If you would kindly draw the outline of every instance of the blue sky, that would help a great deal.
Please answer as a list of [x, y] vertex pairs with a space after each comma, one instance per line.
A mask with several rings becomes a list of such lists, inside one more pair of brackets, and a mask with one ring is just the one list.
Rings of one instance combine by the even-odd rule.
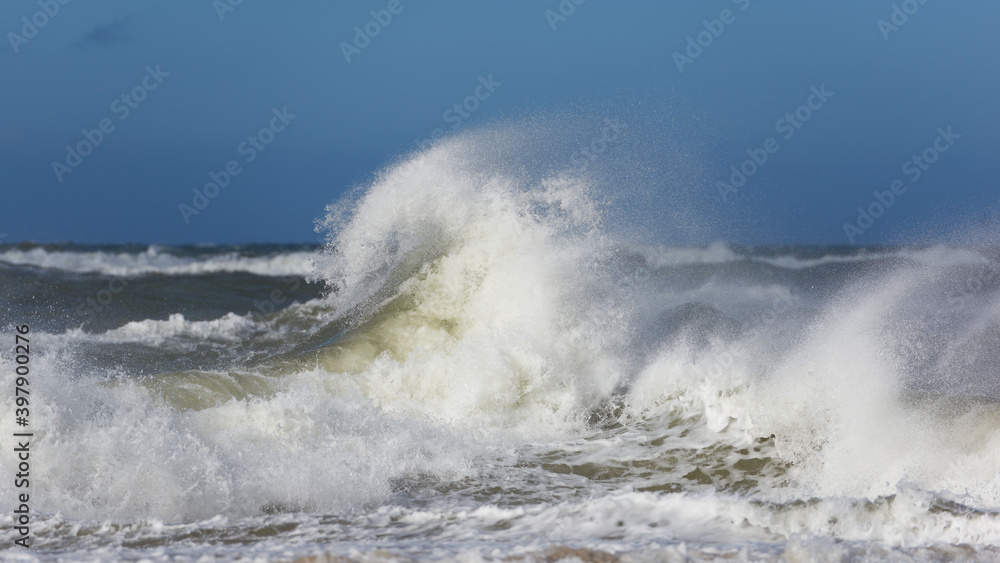
[[[135, 0], [73, 1], [6, 0], [0, 7], [0, 77], [0, 230], [6, 243], [27, 240], [89, 243], [306, 242], [319, 240], [312, 226], [327, 205], [439, 128], [471, 130], [538, 121], [540, 115], [574, 123], [557, 141], [573, 151], [599, 136], [605, 118], [628, 124], [628, 132], [605, 157], [603, 189], [646, 216], [635, 221], [662, 242], [705, 242], [719, 239], [745, 243], [872, 244], [932, 239], [965, 224], [984, 224], [998, 215], [1000, 43], [1000, 5], [991, 1], [848, 0], [837, 2], [766, 3], [761, 0], [662, 1], [548, 0], [481, 2], [402, 0], [260, 2]], [[196, 214], [184, 214], [179, 205], [195, 206], [193, 191], [232, 162], [240, 168], [223, 191]], [[736, 190], [723, 187], [743, 165], [754, 172]], [[478, 92], [484, 99], [463, 116], [452, 107]], [[758, 167], [745, 163], [763, 150], [769, 159]], [[80, 145], [91, 153], [74, 158], [66, 149]], [[917, 179], [904, 171], [907, 161], [921, 169]], [[695, 230], [675, 218], [678, 204]], [[928, 151], [934, 164], [911, 163]], [[879, 215], [868, 224], [857, 208]]]

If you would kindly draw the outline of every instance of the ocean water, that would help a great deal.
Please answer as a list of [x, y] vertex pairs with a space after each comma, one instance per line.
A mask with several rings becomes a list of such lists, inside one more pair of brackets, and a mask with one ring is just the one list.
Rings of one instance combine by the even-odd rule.
[[[686, 246], [639, 242], [608, 227], [606, 206], [585, 179], [568, 174], [529, 178], [463, 165], [445, 147], [387, 169], [367, 186], [329, 208], [320, 225], [329, 241], [323, 246], [155, 246], [0, 245], [0, 374], [0, 476], [0, 558], [7, 560], [379, 560], [546, 561], [564, 560], [821, 561], [1000, 559], [1000, 251], [994, 248], [939, 246], [877, 248]], [[28, 430], [30, 438], [30, 550], [17, 545], [14, 475], [19, 470], [12, 434]], [[30, 325], [30, 426], [15, 423], [15, 326]]]

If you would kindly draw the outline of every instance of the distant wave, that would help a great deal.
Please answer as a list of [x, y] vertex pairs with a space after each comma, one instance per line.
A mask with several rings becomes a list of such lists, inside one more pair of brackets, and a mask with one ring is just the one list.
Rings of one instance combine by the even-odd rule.
[[924, 249], [904, 249], [888, 252], [869, 252], [863, 250], [855, 254], [845, 255], [829, 254], [815, 258], [806, 258], [789, 255], [784, 255], [772, 257], [753, 257], [752, 260], [787, 269], [804, 269], [833, 264], [855, 263], [868, 261], [900, 259], [932, 266], [986, 265], [990, 260], [974, 250], [952, 248], [940, 245]]
[[[152, 346], [159, 346], [169, 339], [182, 338], [220, 342], [235, 342], [263, 332], [267, 329], [249, 317], [230, 313], [221, 318], [207, 321], [193, 321], [185, 319], [182, 314], [173, 314], [166, 320], [148, 320], [130, 322], [120, 327], [92, 337], [102, 342], [113, 343], [135, 342]], [[78, 331], [77, 334], [82, 337], [86, 334]]]
[[[195, 275], [244, 272], [264, 276], [308, 276], [313, 274], [316, 253], [303, 251], [278, 253], [256, 256], [244, 256], [236, 252], [191, 256], [183, 256], [161, 251], [154, 246], [143, 252], [113, 252], [98, 250], [9, 249], [0, 252], [0, 263], [79, 273], [93, 273], [118, 276], [159, 275]], [[922, 249], [903, 249], [887, 251], [856, 248], [815, 256], [805, 256], [793, 254], [764, 255], [760, 252], [735, 248], [725, 243], [718, 242], [704, 247], [680, 247], [665, 245], [649, 245], [633, 247], [649, 267], [656, 269], [695, 265], [713, 265], [746, 261], [757, 262], [788, 270], [808, 269], [833, 264], [845, 264], [884, 260], [905, 260], [931, 266], [985, 265], [990, 263], [990, 259], [973, 250], [956, 248], [940, 245]]]
[[663, 246], [648, 246], [642, 247], [638, 250], [651, 268], [665, 268], [683, 265], [702, 264], [715, 264], [740, 261], [748, 258], [739, 254], [724, 243], [716, 243], [704, 248], [677, 247]]
[[813, 268], [833, 264], [845, 264], [889, 260], [905, 260], [930, 266], [984, 265], [991, 263], [989, 259], [976, 251], [939, 245], [922, 249], [874, 250], [866, 248], [846, 248], [817, 256], [808, 256], [792, 254], [763, 255], [762, 251], [742, 250], [720, 242], [703, 247], [645, 246], [638, 248], [638, 252], [651, 268], [667, 268], [680, 266], [720, 264], [747, 261], [762, 263], [783, 269], [798, 270]]
[[29, 250], [11, 249], [0, 252], [0, 263], [22, 266], [32, 266], [48, 269], [79, 273], [96, 273], [120, 276], [132, 276], [153, 274], [168, 275], [195, 275], [230, 272], [245, 272], [265, 276], [304, 276], [311, 273], [313, 252], [298, 252], [249, 257], [233, 252], [208, 256], [182, 256], [160, 251], [151, 246], [146, 252], [136, 253], [93, 251], [48, 250], [41, 248], [33, 248]]

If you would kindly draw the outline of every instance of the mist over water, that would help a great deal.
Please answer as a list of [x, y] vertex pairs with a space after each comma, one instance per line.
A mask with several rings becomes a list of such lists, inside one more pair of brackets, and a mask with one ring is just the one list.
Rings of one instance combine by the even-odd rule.
[[[638, 240], [629, 224], [651, 203], [641, 185], [612, 146], [582, 167], [557, 133], [530, 142], [514, 126], [466, 133], [396, 162], [348, 198], [331, 206], [318, 224], [328, 238], [324, 248], [150, 248], [0, 247], [0, 282], [44, 302], [85, 303], [116, 279], [127, 281], [96, 316], [68, 319], [12, 299], [0, 320], [5, 326], [40, 321], [32, 330], [33, 503], [37, 549], [46, 554], [86, 554], [98, 559], [333, 553], [350, 555], [382, 548], [424, 558], [539, 556], [555, 546], [705, 559], [742, 552], [761, 559], [865, 558], [996, 557], [1000, 536], [1000, 251], [975, 245], [874, 248], [749, 247], [736, 244]], [[648, 212], [699, 230], [695, 238], [712, 238], [711, 209], [679, 187], [670, 210]], [[11, 475], [18, 460], [4, 447], [0, 470]], [[0, 371], [13, 372], [14, 361], [7, 348], [0, 350]], [[3, 514], [0, 538], [13, 541], [11, 515]], [[0, 431], [17, 432], [12, 417], [1, 418]], [[6, 479], [0, 486], [2, 499], [16, 494]], [[4, 391], [5, 411], [15, 399]]]

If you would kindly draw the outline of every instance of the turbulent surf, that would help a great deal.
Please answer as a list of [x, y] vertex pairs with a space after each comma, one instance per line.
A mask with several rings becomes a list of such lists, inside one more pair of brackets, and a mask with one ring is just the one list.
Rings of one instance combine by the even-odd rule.
[[[10, 339], [0, 350], [0, 372], [15, 373], [13, 326], [32, 325], [32, 540], [38, 556], [104, 559], [292, 558], [307, 555], [433, 559], [690, 558], [744, 557], [767, 560], [1000, 557], [1000, 252], [984, 246], [840, 248], [659, 244], [629, 236], [602, 186], [576, 169], [536, 171], [507, 164], [469, 136], [452, 139], [395, 164], [328, 210], [319, 224], [324, 245], [219, 247], [19, 245], [0, 246], [0, 282], [5, 288], [1, 321]], [[0, 537], [8, 546], [18, 537], [11, 512], [3, 513]], [[4, 476], [17, 473], [17, 455], [5, 444], [0, 459]], [[14, 480], [3, 477], [0, 498], [15, 500]], [[4, 413], [15, 409], [13, 386], [4, 384]], [[8, 438], [20, 428], [6, 413], [0, 431]]]

